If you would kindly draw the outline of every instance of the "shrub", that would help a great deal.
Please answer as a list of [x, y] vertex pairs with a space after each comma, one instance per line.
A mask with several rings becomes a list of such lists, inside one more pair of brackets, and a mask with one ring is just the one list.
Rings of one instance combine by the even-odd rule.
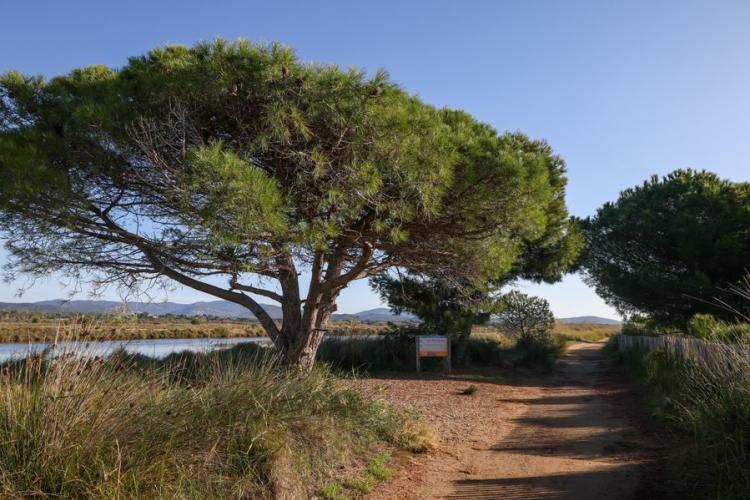
[[357, 462], [387, 447], [415, 449], [420, 445], [418, 428], [402, 415], [339, 384], [322, 368], [307, 376], [279, 369], [268, 353], [245, 345], [222, 353], [174, 355], [162, 361], [118, 352], [107, 360], [63, 353], [51, 361], [40, 355], [3, 366], [0, 388], [0, 488], [7, 497], [37, 496], [69, 498], [151, 498], [156, 497], [185, 498], [306, 497], [325, 484], [340, 465]]
[[718, 332], [722, 325], [720, 321], [710, 314], [695, 314], [688, 322], [686, 330], [686, 334], [697, 338], [705, 339], [714, 337]]
[[704, 314], [695, 314], [688, 323], [686, 331], [687, 335], [703, 339], [708, 339], [728, 343], [735, 343], [750, 339], [750, 324], [746, 323], [727, 322], [719, 320], [710, 315]]
[[654, 322], [652, 319], [642, 315], [634, 315], [629, 317], [622, 327], [622, 334], [629, 335], [636, 335], [653, 336], [665, 334], [668, 335], [679, 335], [684, 333], [672, 326]]
[[549, 304], [545, 299], [529, 296], [515, 290], [510, 292], [503, 297], [504, 307], [498, 316], [505, 330], [517, 339], [518, 349], [526, 353], [527, 362], [533, 364], [539, 363], [544, 364], [550, 361], [550, 355], [556, 351], [556, 343], [551, 334], [554, 323], [554, 317], [549, 308]]
[[685, 436], [685, 444], [668, 457], [668, 488], [676, 498], [748, 498], [750, 494], [750, 360], [747, 355], [747, 346], [735, 345], [730, 347], [718, 345], [721, 359], [709, 365], [700, 361], [684, 361], [662, 348], [646, 352], [634, 350], [620, 355], [639, 375], [647, 390], [650, 410], [664, 426]]
[[415, 370], [415, 341], [413, 336], [400, 333], [395, 334], [354, 337], [336, 337], [326, 338], [322, 343], [318, 351], [317, 360], [327, 363], [336, 368], [347, 370], [379, 371], [386, 370]]
[[212, 336], [215, 337], [226, 337], [229, 335], [229, 331], [226, 327], [222, 326], [217, 326], [219, 327], [214, 327], [211, 332]]
[[[408, 327], [395, 330], [391, 333], [369, 336], [325, 338], [319, 349], [317, 360], [328, 364], [337, 370], [350, 371], [415, 371], [415, 344], [414, 335], [420, 333], [417, 329]], [[466, 345], [466, 359], [469, 365], [480, 366], [510, 366], [550, 365], [561, 352], [565, 341], [550, 337], [548, 342], [525, 345], [507, 335], [499, 334], [483, 334], [470, 336]], [[421, 365], [422, 370], [443, 370], [443, 358], [422, 358]], [[451, 338], [453, 353], [458, 339]]]
[[506, 330], [523, 342], [527, 343], [536, 342], [543, 343], [549, 340], [551, 331], [554, 326], [554, 317], [549, 308], [549, 303], [543, 298], [529, 296], [514, 290], [503, 296], [503, 308], [499, 315], [500, 320]]
[[719, 331], [722, 338], [729, 342], [748, 344], [750, 340], [750, 323], [727, 323], [722, 325]]
[[643, 335], [647, 336], [664, 335], [683, 335], [700, 339], [728, 343], [738, 343], [750, 340], [750, 323], [732, 322], [723, 321], [709, 314], [694, 314], [686, 324], [684, 330], [669, 325], [657, 324], [645, 317], [637, 316], [631, 318], [623, 325], [622, 333], [626, 335]]

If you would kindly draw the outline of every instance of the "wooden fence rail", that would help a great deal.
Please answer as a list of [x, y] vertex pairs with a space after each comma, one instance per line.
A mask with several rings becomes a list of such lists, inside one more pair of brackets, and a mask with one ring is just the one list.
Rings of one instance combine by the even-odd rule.
[[680, 361], [689, 361], [712, 371], [723, 371], [731, 365], [736, 368], [739, 364], [746, 366], [750, 365], [750, 348], [746, 345], [725, 344], [707, 341], [695, 338], [672, 336], [637, 336], [620, 334], [616, 337], [618, 350], [624, 352], [631, 350], [649, 351], [660, 347]]

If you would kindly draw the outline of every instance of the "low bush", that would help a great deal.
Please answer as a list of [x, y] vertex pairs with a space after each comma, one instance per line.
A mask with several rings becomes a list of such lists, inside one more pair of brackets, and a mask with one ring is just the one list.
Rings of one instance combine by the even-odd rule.
[[2, 366], [0, 373], [0, 489], [3, 497], [114, 498], [306, 498], [332, 481], [342, 466], [366, 463], [371, 457], [393, 448], [416, 450], [422, 446], [420, 428], [403, 415], [338, 383], [325, 369], [316, 369], [308, 376], [280, 369], [267, 351], [245, 345], [209, 354], [173, 355], [161, 361], [119, 352], [106, 360], [64, 353], [51, 360], [44, 356], [32, 357]]
[[721, 320], [709, 314], [697, 314], [692, 316], [683, 328], [678, 328], [671, 326], [660, 325], [645, 317], [637, 316], [629, 319], [622, 327], [622, 333], [626, 335], [643, 335], [647, 336], [666, 335], [684, 336], [726, 343], [745, 343], [750, 341], [750, 323], [742, 322], [734, 322]]
[[686, 328], [686, 335], [697, 338], [706, 339], [715, 337], [722, 326], [722, 322], [721, 322], [713, 316], [709, 314], [695, 314], [689, 321]]
[[679, 448], [669, 457], [668, 472], [668, 489], [675, 498], [750, 498], [750, 361], [746, 345], [720, 349], [722, 359], [710, 366], [698, 361], [683, 361], [663, 348], [648, 352], [632, 350], [618, 356], [640, 376], [648, 396], [648, 406], [665, 428], [684, 436], [685, 447]]
[[402, 333], [392, 333], [394, 334], [351, 337], [334, 337], [326, 338], [321, 344], [317, 354], [317, 360], [328, 364], [338, 369], [364, 371], [386, 371], [415, 370], [415, 342], [412, 336]]
[[661, 332], [656, 325], [655, 325], [645, 316], [636, 315], [627, 319], [622, 326], [621, 333], [625, 335], [638, 335], [653, 336], [665, 333], [662, 329]]
[[544, 366], [551, 366], [564, 350], [565, 339], [549, 336], [541, 338], [519, 339], [516, 347], [517, 357], [516, 364], [522, 366], [533, 366], [537, 365]]
[[[422, 333], [414, 327], [398, 329], [385, 334], [371, 336], [326, 338], [320, 346], [317, 359], [338, 370], [351, 371], [412, 371], [416, 370], [415, 355], [415, 335]], [[542, 365], [549, 366], [563, 352], [564, 340], [550, 337], [548, 342], [527, 342], [517, 341], [506, 335], [487, 333], [470, 337], [466, 347], [466, 358], [469, 366], [525, 366]], [[443, 358], [423, 358], [420, 365], [423, 370], [443, 370]], [[457, 338], [451, 338], [452, 348], [455, 353]]]

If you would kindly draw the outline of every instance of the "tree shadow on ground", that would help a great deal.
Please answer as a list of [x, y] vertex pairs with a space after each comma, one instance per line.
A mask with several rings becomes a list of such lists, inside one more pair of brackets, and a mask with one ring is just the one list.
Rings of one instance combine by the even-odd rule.
[[[592, 491], [592, 496], [580, 495], [580, 484], [604, 481], [612, 474], [612, 470], [602, 470], [580, 473], [572, 473], [531, 476], [515, 478], [473, 479], [465, 479], [454, 482], [455, 488], [454, 493], [447, 497], [456, 500], [488, 500], [492, 499], [527, 500], [548, 498], [577, 500], [606, 498]], [[619, 468], [618, 473], [637, 475], [637, 465], [626, 465]]]

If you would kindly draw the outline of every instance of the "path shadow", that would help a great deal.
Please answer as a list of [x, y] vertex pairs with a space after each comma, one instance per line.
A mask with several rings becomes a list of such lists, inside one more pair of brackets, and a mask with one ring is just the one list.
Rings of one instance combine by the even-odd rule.
[[[448, 498], [463, 499], [531, 499], [542, 498], [571, 499], [630, 498], [640, 487], [644, 469], [652, 462], [654, 449], [626, 416], [633, 409], [626, 407], [632, 396], [625, 386], [611, 376], [611, 370], [599, 351], [587, 348], [572, 353], [559, 363], [554, 378], [541, 383], [542, 395], [532, 398], [505, 398], [497, 401], [524, 405], [525, 411], [513, 419], [515, 426], [512, 432], [490, 449], [498, 454], [497, 462], [507, 465], [496, 473], [510, 477], [466, 479], [454, 481], [454, 493]], [[637, 498], [656, 498], [658, 495]]]
[[590, 402], [597, 397], [593, 395], [557, 395], [553, 396], [546, 396], [535, 398], [498, 398], [499, 402], [523, 404], [535, 405], [539, 404], [548, 405], [559, 405], [580, 404]]
[[[371, 379], [390, 380], [450, 380], [471, 383], [479, 382], [514, 387], [533, 387], [540, 388], [569, 386], [596, 385], [600, 376], [609, 372], [607, 363], [599, 359], [600, 355], [592, 348], [602, 348], [597, 344], [584, 344], [593, 349], [584, 349], [572, 350], [567, 353], [552, 366], [518, 366], [514, 367], [484, 366], [455, 367], [451, 375], [438, 371], [425, 371], [421, 373], [409, 372], [374, 371], [368, 372], [364, 376]], [[566, 376], [563, 372], [570, 369], [590, 376], [590, 380], [583, 382]]]
[[646, 443], [637, 436], [629, 436], [623, 435], [613, 440], [610, 432], [604, 432], [578, 438], [568, 439], [562, 444], [555, 439], [541, 435], [532, 441], [525, 437], [514, 440], [510, 439], [491, 448], [493, 451], [523, 455], [544, 456], [560, 458], [583, 459], [594, 459], [604, 462], [624, 459], [628, 460], [647, 456], [653, 447]]
[[[610, 498], [602, 495], [599, 491], [592, 490], [588, 493], [582, 493], [581, 484], [589, 484], [606, 482], [612, 471], [608, 469], [590, 472], [544, 475], [513, 478], [477, 479], [467, 479], [454, 481], [455, 491], [446, 498], [461, 500], [488, 500], [493, 499], [526, 500], [550, 498], [559, 499], [581, 500]], [[618, 468], [618, 474], [632, 475], [633, 479], [638, 476], [637, 465], [623, 465]], [[617, 492], [612, 490], [612, 498], [617, 498]]]

